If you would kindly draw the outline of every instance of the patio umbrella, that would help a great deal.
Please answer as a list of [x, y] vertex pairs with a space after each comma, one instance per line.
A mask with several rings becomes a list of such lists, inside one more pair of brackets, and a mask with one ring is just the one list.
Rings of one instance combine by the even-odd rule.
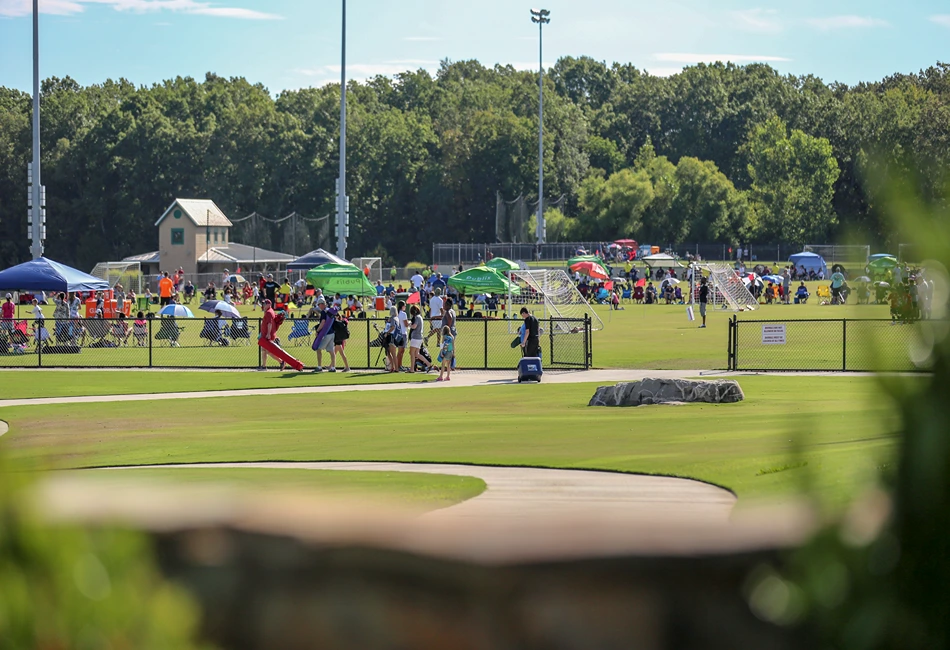
[[862, 283], [860, 282], [867, 283], [871, 282], [871, 279], [867, 276], [861, 276], [857, 278], [856, 277], [855, 282]]
[[311, 269], [306, 273], [306, 280], [315, 287], [323, 290], [324, 294], [332, 294], [339, 293], [344, 295], [371, 296], [375, 297], [377, 293], [376, 289], [368, 280], [361, 269], [352, 264], [327, 263]]
[[227, 318], [241, 318], [239, 311], [231, 304], [224, 301], [206, 301], [200, 305], [199, 309], [213, 314], [216, 311], [221, 311], [223, 316]]
[[571, 271], [583, 274], [595, 279], [607, 280], [610, 276], [602, 265], [599, 263], [591, 261], [581, 261], [574, 264], [569, 267]]
[[520, 265], [506, 258], [500, 257], [496, 257], [486, 263], [485, 266], [496, 270], [502, 272], [516, 270], [520, 270]]
[[619, 239], [614, 241], [614, 243], [620, 246], [629, 247], [633, 247], [637, 246], [637, 241], [630, 239]]
[[676, 285], [682, 282], [678, 279], [674, 278], [667, 278], [663, 280], [662, 280], [660, 284], [661, 288], [667, 285]]
[[510, 292], [517, 295], [521, 293], [520, 287], [503, 276], [495, 270], [486, 266], [478, 266], [464, 271], [448, 278], [448, 285], [468, 293], [481, 293], [488, 292], [502, 294]]
[[243, 284], [247, 282], [243, 275], [239, 274], [232, 274], [227, 277], [227, 281], [233, 284]]
[[183, 318], [192, 318], [195, 316], [188, 307], [178, 304], [169, 304], [162, 308], [158, 313], [161, 316], [171, 316]]

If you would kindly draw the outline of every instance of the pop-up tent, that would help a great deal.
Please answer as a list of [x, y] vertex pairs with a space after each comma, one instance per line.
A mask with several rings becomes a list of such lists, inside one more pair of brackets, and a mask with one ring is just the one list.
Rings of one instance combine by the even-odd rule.
[[287, 265], [287, 269], [291, 271], [306, 271], [325, 264], [350, 264], [346, 261], [333, 254], [328, 252], [321, 248], [319, 248], [298, 258]]
[[349, 263], [342, 264], [330, 263], [310, 269], [306, 275], [307, 282], [318, 288], [322, 289], [325, 294], [332, 294], [339, 293], [344, 295], [373, 296], [377, 295], [376, 289], [368, 280], [361, 269]]
[[679, 262], [671, 255], [663, 253], [659, 253], [657, 254], [651, 255], [641, 258], [641, 261], [650, 268], [680, 266]]
[[592, 262], [606, 267], [606, 262], [601, 256], [595, 255], [587, 255], [585, 254], [576, 256], [568, 260], [567, 265], [569, 267], [573, 266], [581, 262]]
[[494, 257], [485, 264], [486, 267], [494, 269], [503, 273], [506, 271], [519, 270], [521, 268], [518, 263], [502, 257]]
[[106, 291], [110, 289], [109, 282], [44, 257], [11, 267], [0, 272], [0, 289], [7, 290], [58, 292], [97, 291]]
[[818, 254], [811, 252], [803, 252], [789, 256], [789, 261], [799, 271], [803, 266], [806, 271], [822, 272], [827, 279], [828, 275], [828, 270], [824, 259]]
[[448, 279], [448, 284], [458, 290], [468, 293], [501, 293], [520, 294], [521, 290], [517, 284], [510, 281], [495, 270], [485, 266], [478, 266], [464, 271], [453, 276]]

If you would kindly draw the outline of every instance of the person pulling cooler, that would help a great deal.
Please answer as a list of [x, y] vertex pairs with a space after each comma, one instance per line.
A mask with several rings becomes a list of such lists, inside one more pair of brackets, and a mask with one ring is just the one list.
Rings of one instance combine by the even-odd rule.
[[522, 307], [520, 313], [524, 321], [524, 328], [522, 334], [521, 345], [523, 349], [525, 357], [541, 357], [541, 352], [539, 334], [540, 325], [538, 319], [532, 315], [526, 307]]

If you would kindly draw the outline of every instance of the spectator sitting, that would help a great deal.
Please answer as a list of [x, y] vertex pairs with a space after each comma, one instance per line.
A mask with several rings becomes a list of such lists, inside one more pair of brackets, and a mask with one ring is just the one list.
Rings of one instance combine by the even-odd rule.
[[148, 329], [148, 325], [143, 312], [139, 310], [133, 323], [132, 332], [138, 346], [147, 346]]
[[112, 335], [117, 341], [119, 345], [127, 345], [130, 331], [127, 323], [125, 319], [125, 313], [120, 312], [117, 320], [113, 322], [111, 330]]
[[684, 304], [683, 294], [681, 288], [678, 284], [674, 289], [674, 297], [675, 301], [679, 304]]
[[646, 288], [645, 295], [645, 304], [657, 304], [657, 292], [652, 282], [649, 282]]
[[775, 291], [773, 283], [769, 282], [766, 289], [764, 293], [765, 295], [765, 304], [772, 304], [774, 300], [775, 296]]
[[216, 290], [215, 286], [213, 282], [209, 282], [208, 286], [204, 292], [205, 299], [210, 301], [211, 300], [215, 300], [216, 296]]
[[794, 300], [795, 304], [805, 304], [810, 295], [805, 285], [804, 281], [802, 281], [796, 292], [795, 298]]

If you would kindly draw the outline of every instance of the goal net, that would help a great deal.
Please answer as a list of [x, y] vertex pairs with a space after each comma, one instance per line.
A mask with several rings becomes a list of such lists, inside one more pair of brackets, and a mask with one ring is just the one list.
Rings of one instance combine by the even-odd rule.
[[[603, 322], [578, 290], [565, 270], [538, 269], [510, 271], [507, 274], [510, 280], [521, 288], [521, 293], [517, 295], [509, 294], [507, 298], [507, 315], [511, 330], [518, 329], [512, 324], [518, 320], [521, 306], [527, 305], [531, 308], [542, 308], [541, 318], [584, 319], [585, 315], [590, 317], [592, 330], [603, 330]], [[555, 323], [555, 333], [570, 333], [573, 326], [569, 323]]]
[[380, 257], [361, 257], [351, 259], [351, 263], [364, 271], [368, 279], [372, 283], [378, 281], [382, 281], [382, 261]]
[[706, 271], [709, 275], [708, 279], [710, 287], [709, 301], [714, 307], [736, 311], [748, 311], [757, 309], [759, 303], [750, 292], [741, 278], [731, 265], [724, 263], [704, 263], [691, 265], [694, 270], [692, 286], [693, 302], [698, 302], [700, 285], [699, 280], [701, 271]]
[[114, 288], [118, 283], [127, 291], [131, 290], [138, 294], [144, 293], [145, 279], [142, 274], [140, 262], [107, 262], [97, 264], [90, 274], [109, 283], [110, 288]]

